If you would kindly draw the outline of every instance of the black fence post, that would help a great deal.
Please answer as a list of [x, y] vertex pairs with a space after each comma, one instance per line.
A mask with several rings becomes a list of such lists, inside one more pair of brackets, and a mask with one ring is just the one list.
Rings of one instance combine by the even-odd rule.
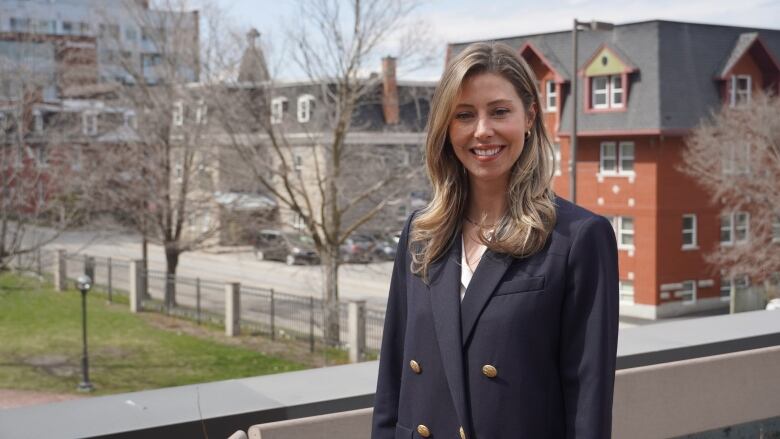
[[275, 341], [275, 297], [274, 290], [272, 287], [270, 290], [270, 323], [271, 339]]
[[108, 294], [108, 302], [111, 303], [112, 301], [113, 286], [112, 277], [112, 258], [108, 256], [107, 263], [107, 272]]
[[309, 326], [309, 338], [310, 352], [313, 353], [314, 351], [314, 298], [310, 296], [309, 301], [309, 309], [310, 313]]
[[198, 276], [196, 279], [196, 306], [197, 324], [200, 325], [201, 323], [201, 296], [200, 279]]

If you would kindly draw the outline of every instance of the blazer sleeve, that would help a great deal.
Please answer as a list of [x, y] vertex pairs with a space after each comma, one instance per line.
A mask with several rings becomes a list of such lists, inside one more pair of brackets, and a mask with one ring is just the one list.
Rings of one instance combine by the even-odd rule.
[[372, 439], [393, 439], [395, 435], [395, 430], [398, 414], [399, 395], [403, 368], [403, 353], [406, 322], [406, 278], [410, 260], [408, 256], [408, 237], [411, 221], [414, 213], [407, 220], [399, 240], [391, 280], [388, 300], [386, 310], [382, 342], [379, 359], [379, 367], [377, 388], [375, 396], [372, 424]]
[[612, 409], [618, 330], [618, 268], [616, 239], [610, 223], [604, 217], [594, 216], [584, 221], [573, 239], [567, 263], [566, 294], [562, 305], [560, 359], [560, 369], [565, 411], [566, 439], [603, 439], [611, 437]]

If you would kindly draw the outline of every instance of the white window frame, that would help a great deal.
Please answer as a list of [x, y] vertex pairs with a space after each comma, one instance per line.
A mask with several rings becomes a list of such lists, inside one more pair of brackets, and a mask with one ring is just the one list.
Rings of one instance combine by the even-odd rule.
[[271, 124], [281, 124], [284, 120], [284, 115], [285, 111], [284, 107], [288, 100], [286, 97], [276, 97], [271, 100]]
[[[609, 108], [610, 104], [609, 97], [609, 90], [610, 76], [596, 76], [591, 78], [591, 107], [594, 109], [605, 109]], [[597, 80], [604, 80], [605, 82], [604, 88], [597, 88], [596, 85]], [[604, 103], [602, 104], [597, 103], [596, 97], [604, 95]]]
[[562, 175], [561, 168], [561, 147], [559, 142], [553, 142], [554, 168], [554, 175], [558, 176]]
[[719, 293], [721, 300], [726, 301], [730, 300], [732, 285], [736, 293], [741, 291], [740, 290], [746, 289], [750, 287], [750, 280], [748, 276], [744, 274], [729, 277], [725, 276], [725, 272], [721, 272], [721, 285]]
[[551, 112], [557, 110], [557, 104], [558, 98], [557, 92], [556, 85], [555, 81], [551, 80], [547, 80], [545, 88], [545, 95], [546, 111]]
[[[740, 244], [745, 243], [749, 241], [750, 233], [750, 229], [749, 225], [750, 221], [750, 214], [747, 212], [733, 212], [734, 218], [732, 223], [734, 226], [734, 233], [733, 235], [735, 244]], [[739, 231], [744, 231], [744, 238], [740, 239], [738, 237]], [[742, 225], [739, 224], [740, 218], [744, 219], [744, 224]]]
[[[607, 141], [601, 142], [600, 151], [600, 174], [617, 174], [619, 169], [618, 160], [619, 153], [618, 152], [618, 143], [614, 141]], [[611, 159], [614, 163], [614, 169], [605, 169], [605, 161]], [[614, 155], [608, 155], [604, 152], [608, 146], [612, 146], [614, 149]]]
[[311, 118], [312, 106], [315, 100], [314, 95], [306, 94], [299, 97], [297, 101], [297, 118], [298, 122], [303, 123], [309, 122]]
[[302, 174], [303, 166], [303, 158], [301, 155], [295, 154], [293, 158], [293, 168], [298, 178], [301, 178]]
[[[622, 175], [634, 175], [635, 153], [636, 148], [633, 141], [620, 141], [617, 149], [618, 157], [618, 173]], [[629, 170], [625, 169], [624, 162], [630, 160], [631, 166], [632, 169]], [[631, 152], [629, 155], [626, 150], [627, 150], [630, 145]]]
[[[725, 214], [720, 214], [720, 239], [719, 241], [721, 245], [733, 245], [734, 241], [733, 222], [733, 213], [729, 213]], [[726, 232], [728, 235], [728, 239], [724, 239], [723, 233]]]
[[[599, 75], [590, 77], [591, 97], [590, 105], [591, 109], [620, 109], [624, 107], [625, 94], [626, 88], [622, 75]], [[605, 86], [602, 88], [596, 88], [596, 82], [606, 80]], [[604, 96], [605, 103], [597, 103], [596, 96]]]
[[82, 115], [82, 133], [87, 136], [93, 136], [97, 135], [98, 131], [98, 122], [97, 113], [93, 111], [85, 111]]
[[172, 124], [175, 126], [182, 126], [184, 119], [184, 103], [181, 100], [174, 102], [173, 106], [172, 117]]
[[[600, 146], [599, 175], [618, 176], [625, 176], [630, 177], [635, 176], [635, 154], [636, 150], [634, 141], [603, 141]], [[615, 163], [614, 168], [609, 169], [605, 168], [605, 162], [612, 159]], [[614, 156], [608, 155], [604, 151], [610, 146], [614, 146]], [[631, 169], [627, 169], [627, 163], [631, 163]]]
[[207, 124], [208, 120], [208, 107], [204, 100], [200, 99], [197, 103], [196, 107], [195, 120], [196, 124], [203, 125]]
[[[731, 77], [730, 100], [730, 106], [734, 107], [740, 104], [744, 104], [749, 105], [751, 101], [752, 87], [752, 77], [749, 75], [734, 75]], [[737, 87], [741, 79], [746, 80], [747, 90], [738, 90]]]
[[[618, 231], [617, 235], [618, 241], [618, 248], [628, 250], [634, 250], [635, 246], [635, 231], [636, 225], [633, 217], [623, 216], [617, 217], [618, 221]], [[631, 236], [632, 244], [623, 244], [623, 236]], [[625, 223], [630, 220], [631, 225], [630, 229], [626, 228]]]
[[[682, 249], [685, 250], [698, 249], [697, 232], [697, 214], [683, 214], [682, 217]], [[686, 219], [691, 219], [691, 223], [692, 227], [686, 230], [685, 223]], [[692, 242], [688, 243], [685, 242], [686, 234], [690, 234]]]
[[[622, 279], [619, 282], [619, 302], [623, 304], [635, 304], [635, 297], [634, 280]], [[630, 286], [630, 295], [628, 292]]]
[[[695, 280], [687, 280], [680, 283], [684, 287], [678, 290], [676, 296], [682, 298], [682, 304], [686, 305], [695, 303], [697, 299], [697, 285]], [[689, 294], [683, 294], [683, 291], [689, 291], [685, 287], [686, 285], [690, 285], [690, 299], [686, 300], [686, 296]]]
[[[623, 108], [623, 97], [624, 89], [622, 75], [613, 75], [609, 77], [609, 102], [610, 108]], [[619, 88], [615, 86], [615, 80], [618, 80], [620, 86]], [[619, 93], [620, 99], [616, 101], [615, 98]]]
[[[728, 246], [747, 243], [750, 239], [750, 214], [747, 212], [736, 211], [720, 215], [721, 223], [720, 229], [722, 235], [724, 231], [728, 233], [729, 239], [724, 241], [721, 235], [720, 245], [724, 246]], [[737, 239], [737, 231], [744, 231], [744, 239]], [[744, 225], [737, 226], [738, 219], [744, 219]], [[726, 220], [728, 224], [724, 225], [724, 220]]]
[[[623, 250], [628, 250], [633, 251], [635, 248], [635, 244], [623, 244], [623, 236], [632, 236], [632, 242], [635, 242], [635, 232], [636, 224], [634, 218], [635, 217], [604, 215], [610, 222], [613, 228], [613, 230], [616, 236], [618, 249]], [[631, 229], [627, 229], [624, 225], [624, 220], [628, 220], [632, 223]]]

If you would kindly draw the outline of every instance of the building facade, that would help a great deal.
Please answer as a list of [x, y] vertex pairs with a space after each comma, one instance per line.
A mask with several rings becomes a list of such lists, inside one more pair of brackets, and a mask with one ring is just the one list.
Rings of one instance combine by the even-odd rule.
[[[142, 78], [150, 84], [172, 75], [159, 75], [158, 70], [168, 63], [176, 69], [181, 83], [197, 81], [199, 76], [199, 11], [170, 11], [151, 8], [147, 0], [5, 0], [0, 3], [0, 59], [21, 59], [29, 64], [33, 59], [52, 70], [55, 65], [62, 65], [58, 57], [67, 54], [60, 49], [61, 41], [68, 41], [72, 52], [75, 46], [93, 51], [97, 68], [97, 80], [101, 83], [134, 83]], [[51, 98], [53, 91], [45, 96]], [[56, 82], [48, 85], [54, 87]]]
[[[561, 196], [569, 198], [570, 141], [572, 134], [572, 111], [577, 111], [576, 203], [612, 220], [619, 248], [621, 314], [644, 318], [661, 318], [728, 307], [732, 283], [738, 289], [747, 287], [751, 280], [740, 277], [727, 279], [705, 262], [704, 254], [721, 245], [737, 245], [750, 239], [749, 213], [737, 212], [721, 216], [723, 207], [710, 202], [710, 196], [679, 169], [687, 135], [705, 118], [724, 106], [746, 104], [758, 90], [780, 92], [780, 31], [653, 20], [616, 26], [611, 31], [580, 31], [577, 67], [572, 69], [572, 35], [570, 31], [513, 37], [497, 40], [516, 48], [536, 73], [543, 102], [543, 116], [555, 146], [557, 163], [554, 191]], [[578, 75], [577, 109], [571, 105], [571, 82]], [[465, 42], [448, 45], [448, 59], [467, 46]]]

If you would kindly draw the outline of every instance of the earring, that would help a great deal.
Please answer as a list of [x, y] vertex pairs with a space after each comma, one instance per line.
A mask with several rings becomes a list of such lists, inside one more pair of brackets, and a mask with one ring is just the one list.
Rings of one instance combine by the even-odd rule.
[[526, 141], [530, 136], [530, 132], [531, 134], [530, 130], [525, 133], [525, 137]]

